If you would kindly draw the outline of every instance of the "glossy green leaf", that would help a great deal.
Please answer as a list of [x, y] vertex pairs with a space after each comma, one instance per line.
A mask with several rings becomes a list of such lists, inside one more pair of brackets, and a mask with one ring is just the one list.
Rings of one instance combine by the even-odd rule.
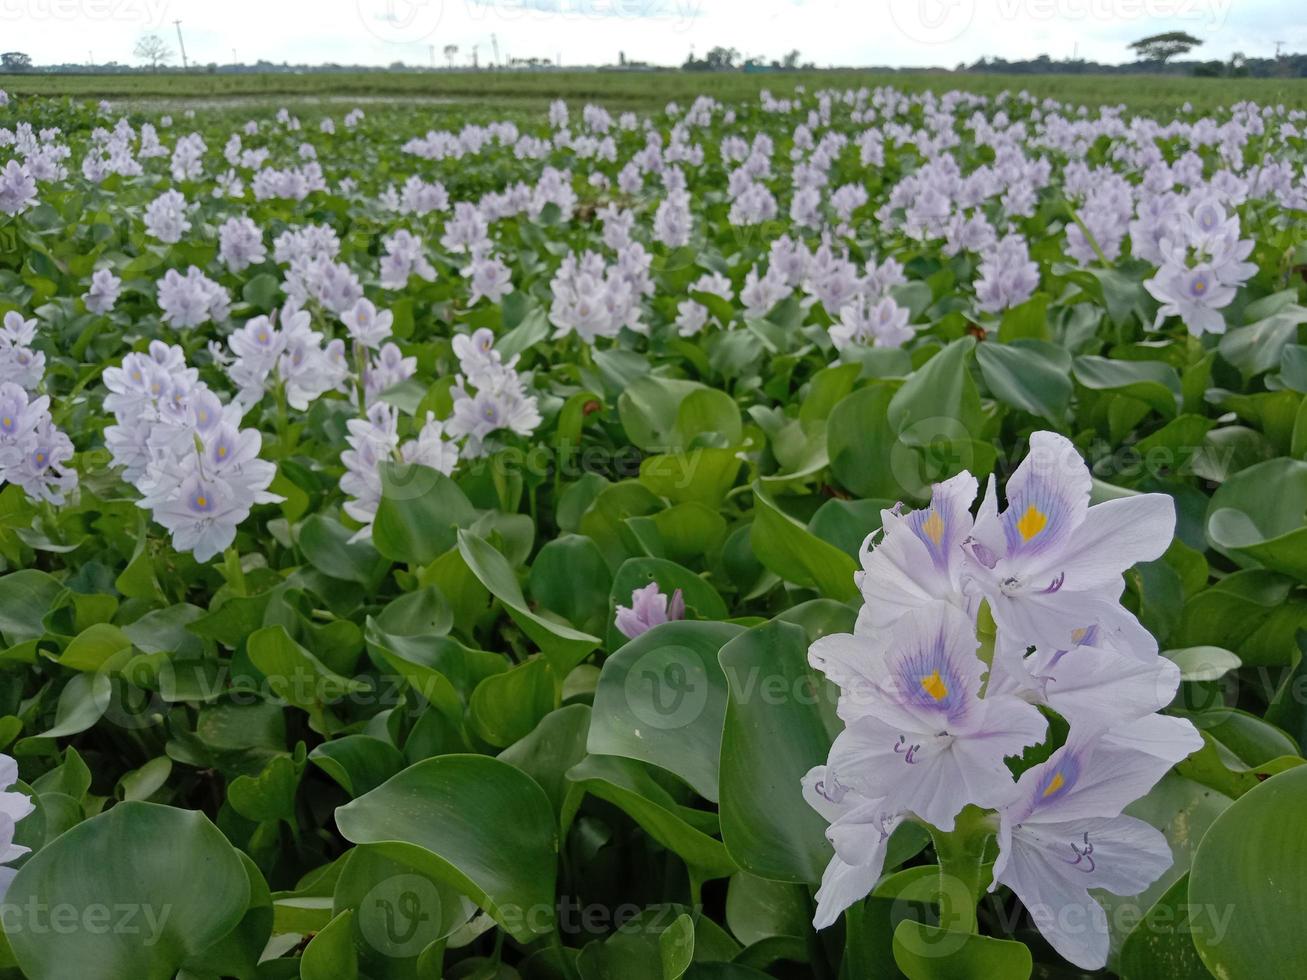
[[382, 851], [410, 862], [468, 895], [499, 922], [508, 933], [523, 942], [553, 928], [557, 827], [548, 797], [529, 776], [512, 766], [489, 757], [452, 755], [422, 761], [336, 811], [336, 823], [343, 836], [354, 843], [382, 845]]

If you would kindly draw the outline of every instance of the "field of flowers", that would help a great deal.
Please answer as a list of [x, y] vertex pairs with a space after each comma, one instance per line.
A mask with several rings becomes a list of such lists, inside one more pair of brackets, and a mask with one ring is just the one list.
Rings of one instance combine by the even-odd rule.
[[1307, 112], [1251, 102], [1159, 120], [1029, 96], [799, 87], [734, 104], [704, 96], [640, 114], [556, 101], [546, 113], [416, 107], [163, 113], [0, 93], [0, 791], [0, 976], [50, 980], [522, 978], [528, 980], [970, 979], [1307, 977], [1307, 663], [1307, 232]]

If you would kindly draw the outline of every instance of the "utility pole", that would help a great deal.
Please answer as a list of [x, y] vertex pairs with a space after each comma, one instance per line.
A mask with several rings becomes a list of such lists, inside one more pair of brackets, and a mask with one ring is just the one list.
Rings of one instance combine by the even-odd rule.
[[496, 35], [492, 33], [491, 38], [494, 55], [494, 63], [495, 67], [498, 67], [500, 62], [499, 51]]
[[474, 71], [479, 69], [478, 58], [479, 43], [478, 45], [473, 45], [472, 50], [472, 67]]
[[177, 18], [174, 22], [179, 42], [180, 51], [183, 61], [183, 69], [187, 71], [188, 67], [187, 57], [184, 45], [181, 28], [181, 20]]

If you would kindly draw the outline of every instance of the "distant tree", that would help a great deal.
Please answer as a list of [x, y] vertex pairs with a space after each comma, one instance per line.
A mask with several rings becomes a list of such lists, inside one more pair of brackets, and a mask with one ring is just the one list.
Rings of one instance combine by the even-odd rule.
[[784, 55], [782, 62], [782, 67], [789, 70], [792, 70], [798, 67], [800, 56], [799, 50], [795, 49]]
[[141, 36], [135, 46], [134, 51], [135, 56], [147, 64], [153, 70], [157, 70], [169, 61], [172, 56], [171, 50], [159, 35], [152, 33], [148, 33]]
[[446, 44], [443, 49], [443, 53], [448, 63], [450, 69], [452, 70], [454, 66], [454, 61], [459, 49], [457, 44]]
[[1193, 48], [1202, 44], [1202, 40], [1184, 32], [1167, 32], [1144, 38], [1127, 46], [1136, 52], [1142, 60], [1164, 63], [1174, 57], [1187, 53]]
[[737, 61], [740, 57], [738, 49], [718, 46], [710, 50], [705, 59], [707, 66], [710, 70], [729, 70], [734, 68]]
[[0, 67], [9, 72], [20, 72], [30, 70], [32, 63], [31, 57], [26, 53], [14, 51], [0, 53]]

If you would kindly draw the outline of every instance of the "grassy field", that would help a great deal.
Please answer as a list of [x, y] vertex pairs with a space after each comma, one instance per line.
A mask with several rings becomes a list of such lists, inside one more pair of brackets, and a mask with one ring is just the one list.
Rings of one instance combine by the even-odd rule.
[[270, 100], [293, 101], [352, 96], [388, 99], [445, 99], [503, 104], [532, 104], [556, 98], [599, 101], [614, 107], [651, 107], [708, 92], [724, 100], [750, 99], [766, 87], [780, 95], [799, 83], [812, 87], [852, 87], [890, 84], [908, 91], [963, 89], [989, 94], [1021, 88], [1038, 95], [1086, 105], [1124, 104], [1135, 110], [1166, 116], [1186, 102], [1205, 110], [1247, 99], [1307, 109], [1307, 79], [1211, 79], [1163, 76], [973, 75], [946, 73], [835, 70], [822, 72], [693, 74], [677, 72], [402, 72], [226, 75], [201, 73], [86, 75], [0, 74], [0, 87], [19, 95], [32, 94], [118, 100]]

